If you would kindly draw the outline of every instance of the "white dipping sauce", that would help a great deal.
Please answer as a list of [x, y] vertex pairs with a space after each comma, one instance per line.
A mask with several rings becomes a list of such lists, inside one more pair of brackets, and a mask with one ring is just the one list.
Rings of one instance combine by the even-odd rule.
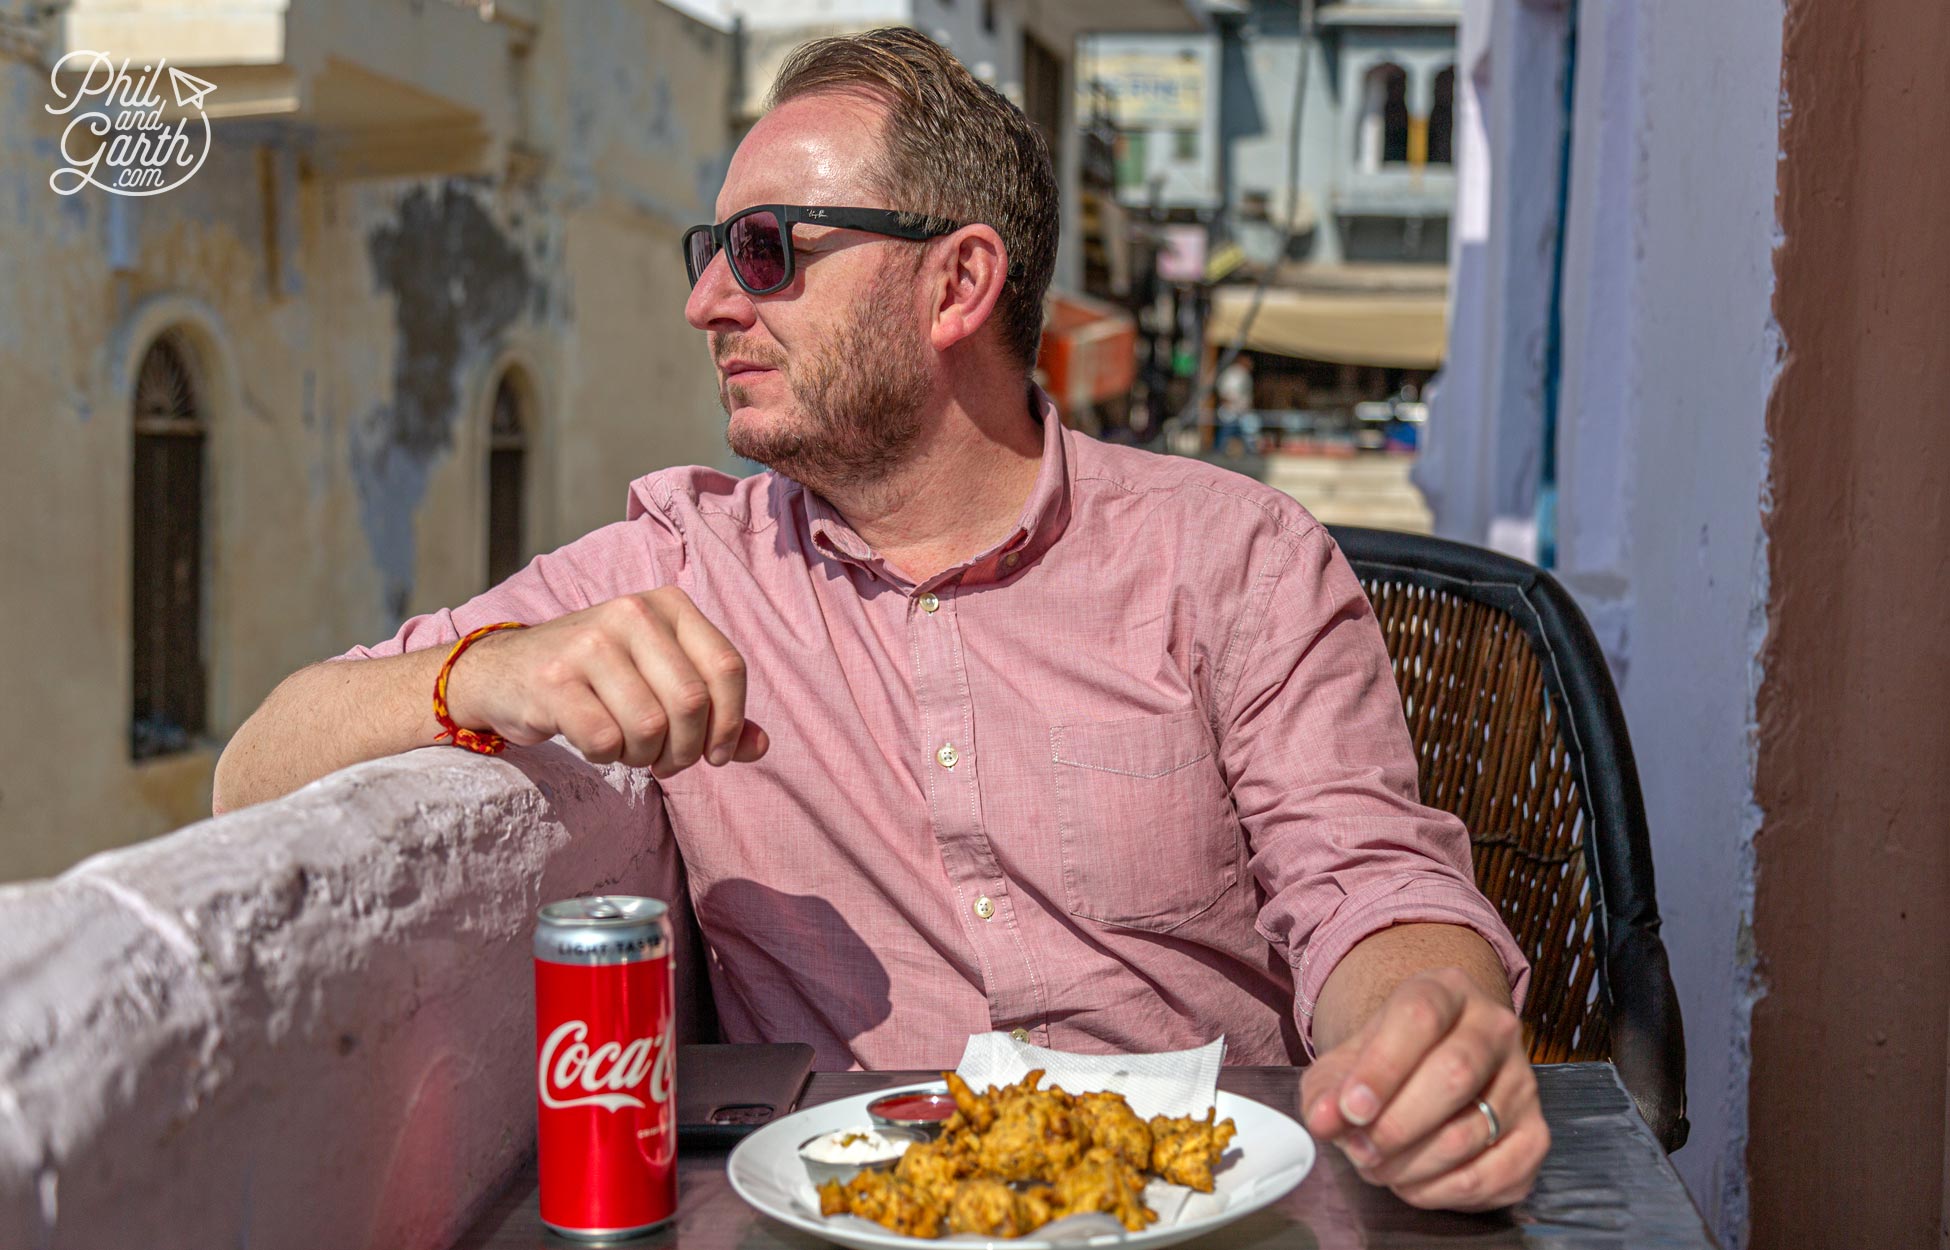
[[877, 1162], [902, 1155], [912, 1142], [905, 1139], [890, 1138], [871, 1128], [836, 1130], [814, 1140], [802, 1149], [802, 1156], [815, 1162], [839, 1164], [860, 1164]]

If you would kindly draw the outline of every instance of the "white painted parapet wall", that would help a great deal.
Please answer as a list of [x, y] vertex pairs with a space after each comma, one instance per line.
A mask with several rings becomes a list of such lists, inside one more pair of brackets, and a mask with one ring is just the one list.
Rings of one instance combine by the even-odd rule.
[[531, 930], [541, 902], [602, 891], [674, 898], [681, 872], [656, 813], [660, 798], [646, 772], [593, 766], [551, 743], [491, 759], [449, 749], [421, 750], [336, 773], [284, 799], [202, 822], [155, 841], [97, 856], [55, 879], [0, 888], [0, 1246], [8, 1250], [446, 1247], [533, 1147], [534, 1118]]

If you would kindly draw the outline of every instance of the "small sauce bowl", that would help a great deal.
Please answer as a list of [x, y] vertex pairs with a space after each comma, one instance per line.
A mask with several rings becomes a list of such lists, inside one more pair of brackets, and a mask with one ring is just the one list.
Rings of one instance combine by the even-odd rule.
[[902, 1129], [921, 1133], [926, 1140], [932, 1140], [941, 1134], [948, 1119], [956, 1113], [956, 1103], [944, 1087], [931, 1087], [894, 1091], [871, 1102], [867, 1109], [875, 1126], [884, 1129]]
[[[875, 1126], [838, 1130], [820, 1134], [802, 1143], [798, 1148], [799, 1156], [815, 1188], [830, 1180], [845, 1184], [862, 1171], [883, 1171], [893, 1169], [907, 1148], [927, 1140], [925, 1135], [910, 1129], [894, 1127]], [[892, 1153], [869, 1159], [842, 1161], [815, 1158], [811, 1152], [821, 1143], [838, 1140], [851, 1135], [863, 1135], [876, 1134], [895, 1148]]]

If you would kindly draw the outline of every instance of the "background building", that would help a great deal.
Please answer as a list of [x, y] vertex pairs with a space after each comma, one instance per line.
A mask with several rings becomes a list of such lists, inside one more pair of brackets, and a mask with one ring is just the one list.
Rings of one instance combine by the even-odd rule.
[[[1237, 345], [1254, 354], [1258, 407], [1290, 429], [1352, 435], [1360, 405], [1394, 398], [1414, 401], [1442, 361], [1450, 207], [1454, 197], [1452, 126], [1457, 5], [1433, 0], [1412, 4], [1278, 0], [1207, 0], [1208, 30], [1193, 35], [1106, 35], [1085, 41], [1082, 71], [1118, 125], [1117, 198], [1144, 221], [1200, 226], [1208, 235], [1192, 279], [1200, 324], [1195, 351], [1209, 379], [1221, 352]], [[1171, 326], [1179, 319], [1163, 313], [1151, 320]]]
[[[1330, 264], [1353, 262], [1447, 264], [1448, 223], [1454, 196], [1452, 126], [1458, 4], [1433, 0], [1411, 5], [1332, 0], [1315, 10], [1289, 0], [1207, 1], [1208, 30], [1178, 35], [1106, 34], [1085, 39], [1080, 55], [1084, 80], [1103, 86], [1120, 132], [1117, 193], [1124, 204], [1212, 222], [1242, 247], [1246, 261], [1263, 265], [1285, 260]], [[1289, 224], [1295, 237], [1282, 248]]]
[[[731, 145], [732, 36], [658, 4], [495, 3], [203, 5], [79, 1], [42, 23], [16, 26], [0, 66], [10, 108], [0, 112], [0, 162], [12, 208], [0, 217], [0, 258], [12, 298], [0, 312], [0, 352], [11, 453], [0, 464], [11, 523], [0, 555], [16, 588], [7, 613], [6, 705], [35, 709], [0, 728], [0, 876], [52, 873], [91, 850], [150, 837], [208, 813], [212, 765], [222, 742], [286, 672], [392, 630], [403, 616], [469, 597], [530, 555], [620, 517], [628, 479], [662, 463], [724, 460], [712, 372], [682, 318], [681, 228], [707, 216]], [[143, 198], [49, 189], [64, 121], [48, 113], [50, 65], [74, 47], [171, 62], [209, 81], [213, 138], [205, 165], [180, 188]]]

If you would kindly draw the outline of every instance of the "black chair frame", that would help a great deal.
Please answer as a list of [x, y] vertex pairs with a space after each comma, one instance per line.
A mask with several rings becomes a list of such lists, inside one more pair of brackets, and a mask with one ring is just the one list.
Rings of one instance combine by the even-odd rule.
[[1677, 1150], [1687, 1139], [1684, 1038], [1680, 1010], [1661, 936], [1647, 817], [1623, 710], [1604, 655], [1586, 617], [1560, 582], [1547, 571], [1500, 553], [1440, 538], [1345, 526], [1329, 526], [1330, 532], [1364, 585], [1380, 580], [1403, 582], [1484, 605], [1505, 614], [1519, 625], [1538, 657], [1566, 747], [1575, 760], [1584, 815], [1583, 852], [1600, 916], [1599, 989], [1610, 1003], [1612, 1061], [1644, 1117], [1667, 1151]]

